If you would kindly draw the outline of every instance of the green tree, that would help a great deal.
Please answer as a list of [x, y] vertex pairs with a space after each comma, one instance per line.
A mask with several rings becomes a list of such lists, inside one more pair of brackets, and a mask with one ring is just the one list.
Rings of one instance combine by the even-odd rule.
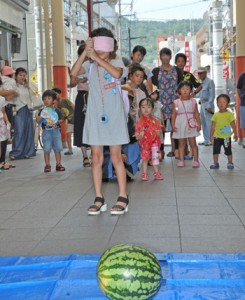
[[144, 61], [145, 64], [152, 64], [154, 60], [156, 60], [158, 55], [157, 42], [157, 37], [160, 35], [168, 35], [172, 36], [182, 34], [180, 35], [186, 36], [191, 29], [191, 32], [194, 36], [201, 27], [202, 27], [203, 23], [203, 19], [197, 19], [191, 20], [191, 25], [189, 20], [172, 20], [164, 22], [156, 21], [140, 21], [136, 20], [130, 21], [124, 17], [122, 20], [122, 56], [129, 57], [128, 34], [128, 28], [131, 28], [131, 37], [135, 37], [146, 36], [146, 39], [131, 39], [131, 48], [137, 45], [141, 45], [145, 47], [147, 51]]

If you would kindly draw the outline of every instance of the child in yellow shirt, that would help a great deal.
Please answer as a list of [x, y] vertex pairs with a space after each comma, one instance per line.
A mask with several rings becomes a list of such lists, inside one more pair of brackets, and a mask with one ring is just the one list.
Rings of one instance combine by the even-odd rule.
[[230, 97], [226, 94], [220, 94], [217, 98], [217, 104], [219, 111], [213, 115], [212, 120], [211, 118], [212, 123], [210, 133], [210, 141], [214, 140], [213, 141], [213, 157], [214, 163], [210, 167], [210, 169], [219, 169], [219, 165], [218, 160], [220, 152], [222, 145], [224, 148], [225, 152], [224, 152], [228, 159], [227, 168], [230, 169], [234, 169], [234, 166], [232, 160], [231, 140], [232, 130], [234, 135], [234, 140], [237, 141], [237, 134], [235, 122], [235, 118], [232, 112], [227, 110], [230, 102]]

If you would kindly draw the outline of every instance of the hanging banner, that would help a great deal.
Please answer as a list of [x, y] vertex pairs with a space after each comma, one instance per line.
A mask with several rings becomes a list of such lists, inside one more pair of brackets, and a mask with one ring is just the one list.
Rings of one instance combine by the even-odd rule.
[[31, 74], [30, 78], [30, 82], [36, 87], [38, 87], [38, 75], [36, 70]]
[[185, 71], [190, 72], [191, 65], [190, 64], [190, 45], [189, 41], [185, 41], [184, 52], [187, 58], [186, 64], [185, 67]]
[[229, 73], [230, 73], [229, 70], [229, 61], [223, 61], [223, 79], [229, 79], [230, 78]]

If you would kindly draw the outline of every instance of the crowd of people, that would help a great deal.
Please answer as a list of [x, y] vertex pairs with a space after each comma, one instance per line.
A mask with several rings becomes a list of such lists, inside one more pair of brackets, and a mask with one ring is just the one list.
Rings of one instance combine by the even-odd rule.
[[[115, 204], [109, 212], [113, 215], [121, 215], [128, 211], [129, 203], [127, 192], [127, 182], [136, 174], [140, 160], [142, 160], [142, 181], [149, 180], [148, 170], [152, 167], [154, 180], [164, 180], [159, 163], [165, 157], [165, 133], [170, 131], [171, 141], [171, 150], [166, 156], [177, 158], [177, 167], [183, 168], [186, 160], [192, 160], [192, 168], [200, 167], [196, 139], [202, 128], [204, 140], [200, 145], [208, 146], [213, 145], [213, 164], [209, 167], [214, 170], [219, 168], [218, 158], [223, 145], [228, 160], [227, 169], [233, 169], [231, 142], [231, 135], [237, 141], [237, 134], [234, 115], [228, 110], [230, 99], [228, 95], [222, 94], [217, 97], [218, 112], [215, 112], [215, 89], [213, 80], [207, 77], [207, 69], [198, 68], [198, 79], [191, 73], [183, 71], [188, 58], [182, 53], [178, 53], [175, 58], [175, 65], [171, 65], [172, 53], [170, 49], [164, 47], [159, 54], [161, 65], [151, 70], [141, 65], [147, 50], [142, 46], [136, 46], [132, 52], [131, 63], [121, 59], [116, 53], [117, 44], [111, 31], [105, 28], [99, 28], [92, 31], [91, 35], [86, 42], [82, 41], [78, 49], [78, 57], [70, 71], [70, 86], [77, 89], [75, 104], [67, 99], [63, 99], [61, 89], [56, 87], [43, 93], [42, 98], [44, 106], [37, 114], [36, 121], [41, 126], [45, 165], [44, 172], [51, 172], [50, 151], [55, 151], [56, 171], [65, 171], [65, 167], [61, 164], [62, 150], [61, 126], [65, 126], [68, 149], [63, 155], [72, 155], [72, 133], [74, 146], [81, 148], [84, 167], [92, 167], [92, 174], [95, 193], [94, 203], [88, 208], [88, 215], [97, 215], [108, 209], [102, 190], [102, 182], [116, 178], [118, 185], [118, 197]], [[36, 156], [34, 140], [33, 113], [28, 107], [28, 101], [30, 89], [27, 80], [27, 71], [21, 67], [15, 70], [7, 66], [1, 70], [0, 93], [0, 115], [1, 169], [8, 169], [15, 166], [5, 161], [8, 141], [12, 137], [12, 149], [9, 153], [10, 160], [27, 159]], [[245, 72], [239, 79], [237, 87], [241, 101], [241, 112], [240, 125], [245, 135]], [[200, 106], [200, 114], [197, 103], [197, 98]], [[87, 155], [90, 147], [91, 155]]]

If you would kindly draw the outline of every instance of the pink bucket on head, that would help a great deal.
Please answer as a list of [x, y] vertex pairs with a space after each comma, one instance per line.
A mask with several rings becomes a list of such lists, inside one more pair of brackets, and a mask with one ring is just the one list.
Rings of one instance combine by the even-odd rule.
[[99, 36], [97, 37], [93, 37], [94, 49], [97, 51], [112, 52], [114, 49], [114, 39], [110, 37], [104, 36]]

